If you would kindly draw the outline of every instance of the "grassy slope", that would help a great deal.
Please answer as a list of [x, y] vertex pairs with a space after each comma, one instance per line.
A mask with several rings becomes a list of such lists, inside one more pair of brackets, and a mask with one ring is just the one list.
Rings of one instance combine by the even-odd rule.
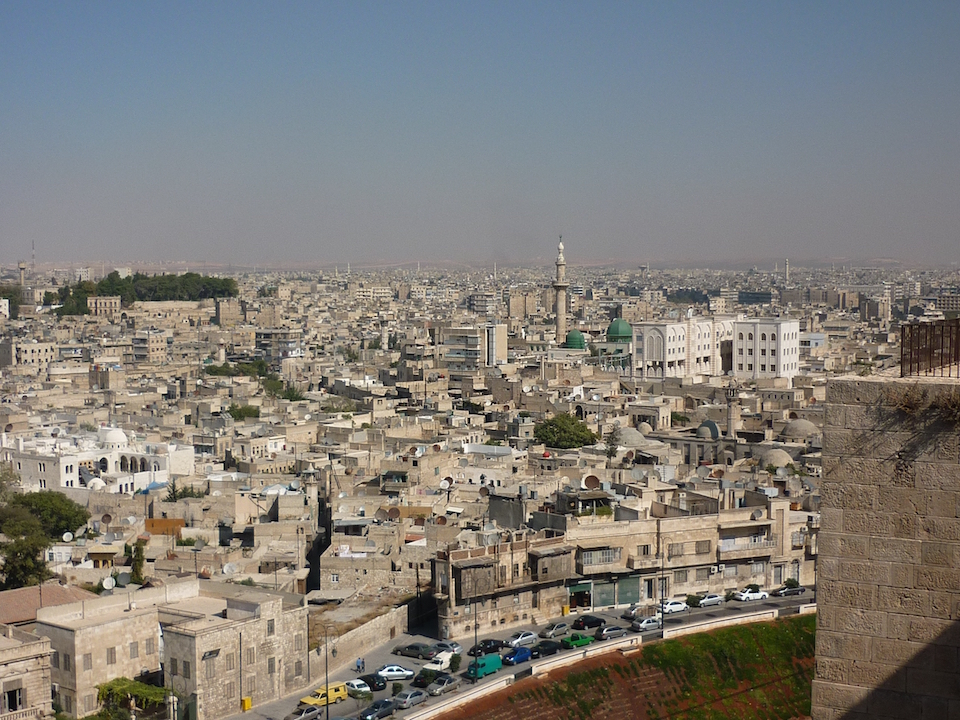
[[616, 652], [579, 663], [569, 672], [559, 671], [545, 677], [525, 679], [488, 699], [472, 705], [457, 713], [459, 720], [719, 720], [784, 720], [809, 715], [814, 653], [815, 616], [807, 615], [766, 623], [751, 624], [650, 644], [628, 657]]

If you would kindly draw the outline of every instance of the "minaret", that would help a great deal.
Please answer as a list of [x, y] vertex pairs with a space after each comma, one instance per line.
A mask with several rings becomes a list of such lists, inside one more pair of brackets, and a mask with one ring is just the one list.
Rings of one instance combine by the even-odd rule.
[[784, 278], [785, 283], [789, 283], [789, 259], [785, 259], [785, 263]]
[[556, 278], [553, 285], [556, 295], [556, 341], [559, 346], [566, 342], [566, 291], [569, 284], [565, 278], [565, 268], [566, 264], [563, 252], [564, 248], [562, 241], [562, 235], [558, 246], [558, 256], [556, 262]]

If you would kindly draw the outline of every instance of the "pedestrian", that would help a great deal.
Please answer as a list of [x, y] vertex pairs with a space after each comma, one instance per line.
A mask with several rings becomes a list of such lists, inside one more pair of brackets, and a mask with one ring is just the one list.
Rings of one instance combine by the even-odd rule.
[[365, 658], [361, 658], [361, 672], [365, 672]]
[[356, 661], [356, 669], [358, 673], [362, 673], [362, 660], [363, 659], [359, 658]]

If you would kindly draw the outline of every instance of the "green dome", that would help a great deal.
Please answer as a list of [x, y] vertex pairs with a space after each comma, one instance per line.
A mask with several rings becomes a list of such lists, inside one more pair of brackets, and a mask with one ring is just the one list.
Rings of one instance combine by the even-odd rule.
[[564, 344], [564, 347], [568, 349], [576, 349], [581, 350], [586, 349], [586, 344], [584, 334], [576, 329], [572, 329], [567, 333]]
[[633, 331], [631, 325], [621, 318], [616, 318], [609, 326], [607, 330], [607, 341], [613, 343], [627, 343], [632, 341], [633, 337]]

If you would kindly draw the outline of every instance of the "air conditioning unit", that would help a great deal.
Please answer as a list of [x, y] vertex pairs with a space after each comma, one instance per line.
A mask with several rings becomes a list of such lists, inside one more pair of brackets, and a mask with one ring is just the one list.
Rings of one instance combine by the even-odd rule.
[[714, 565], [710, 567], [710, 574], [713, 575], [718, 573], [719, 569], [717, 565]]
[[51, 685], [52, 693], [53, 695], [57, 695], [60, 691], [60, 687], [58, 683], [52, 683]]
[[717, 568], [717, 572], [721, 573], [725, 571], [725, 564], [720, 564], [716, 566]]

